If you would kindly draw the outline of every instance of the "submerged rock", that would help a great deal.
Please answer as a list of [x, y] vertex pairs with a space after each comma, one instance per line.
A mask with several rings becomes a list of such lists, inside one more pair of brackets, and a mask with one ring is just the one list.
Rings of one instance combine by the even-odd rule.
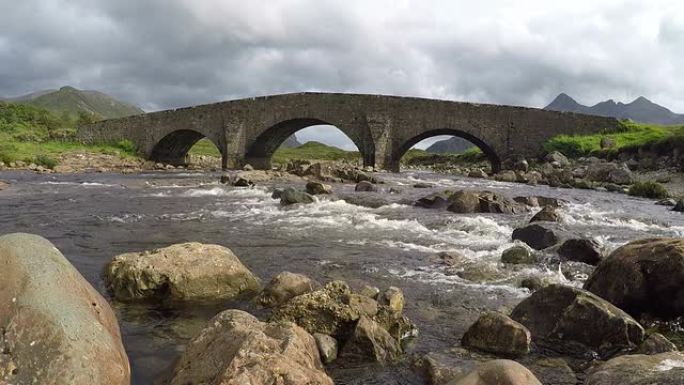
[[531, 331], [533, 342], [557, 351], [566, 351], [570, 354], [584, 354], [588, 352], [596, 352], [603, 357], [610, 356], [622, 351], [633, 349], [641, 343], [644, 337], [644, 330], [639, 323], [627, 314], [606, 301], [589, 292], [571, 287], [558, 285], [551, 285], [535, 292], [516, 306], [511, 314], [511, 318], [527, 327]]
[[130, 368], [122, 342], [119, 326], [114, 313], [107, 302], [79, 273], [55, 247], [52, 243], [39, 236], [27, 234], [10, 234], [0, 237], [0, 384], [13, 384], [126, 385], [130, 384]]
[[305, 294], [320, 289], [321, 285], [314, 280], [306, 276], [285, 271], [278, 274], [270, 281], [259, 296], [258, 300], [260, 304], [266, 307], [271, 307], [278, 306], [299, 295]]
[[234, 384], [267, 385], [275, 384], [288, 385], [332, 385], [333, 381], [325, 372], [319, 357], [319, 351], [314, 337], [292, 322], [270, 323], [261, 322], [253, 316], [240, 310], [226, 310], [210, 320], [207, 327], [189, 343], [174, 370], [170, 385], [204, 384], [211, 385]]
[[365, 181], [365, 180], [357, 183], [355, 187], [355, 191], [360, 192], [373, 192], [377, 191], [377, 187], [372, 183], [369, 181]]
[[440, 209], [448, 207], [450, 203], [448, 195], [439, 193], [433, 194], [419, 199], [415, 202], [415, 206], [421, 207], [423, 208]]
[[653, 333], [649, 335], [639, 347], [636, 352], [638, 354], [644, 354], [651, 355], [656, 354], [676, 351], [678, 350], [675, 344], [673, 343], [660, 333]]
[[510, 264], [533, 264], [537, 262], [537, 258], [527, 247], [523, 246], [514, 246], [502, 252], [501, 260], [503, 263]]
[[297, 204], [308, 204], [314, 202], [314, 198], [309, 194], [305, 192], [297, 190], [291, 187], [288, 187], [283, 190], [280, 195], [280, 204], [284, 206], [288, 205]]
[[524, 326], [505, 315], [497, 312], [488, 312], [481, 316], [466, 332], [461, 341], [464, 347], [507, 356], [520, 356], [529, 353], [531, 338], [530, 333]]
[[547, 226], [536, 224], [531, 224], [522, 228], [515, 229], [512, 234], [512, 240], [519, 240], [525, 243], [534, 249], [538, 250], [542, 250], [555, 245], [562, 239], [556, 230]]
[[588, 385], [681, 385], [684, 380], [684, 353], [680, 352], [671, 352], [652, 355], [627, 355], [614, 358], [591, 369], [584, 384]]
[[318, 182], [311, 181], [306, 184], [306, 191], [308, 194], [315, 195], [328, 194], [332, 194], [332, 186], [330, 185]]
[[601, 262], [585, 284], [586, 289], [607, 300], [633, 315], [639, 315], [647, 313], [668, 319], [672, 319], [684, 315], [684, 239], [678, 238], [650, 238], [627, 243], [613, 252]]
[[534, 215], [530, 220], [530, 223], [542, 221], [551, 222], [560, 222], [561, 218], [555, 206], [544, 206], [541, 210]]
[[576, 239], [568, 239], [559, 247], [558, 252], [559, 255], [563, 260], [580, 262], [592, 265], [597, 265], [603, 258], [603, 253], [600, 244], [594, 240], [578, 238]]
[[234, 298], [245, 293], [256, 293], [260, 288], [260, 281], [240, 261], [229, 248], [218, 245], [211, 245], [192, 242], [174, 245], [164, 248], [140, 252], [126, 253], [115, 257], [105, 268], [105, 280], [107, 288], [116, 299], [124, 301], [137, 300], [146, 300], [196, 301], [201, 300], [217, 301]]
[[501, 359], [489, 361], [479, 365], [477, 369], [473, 371], [463, 378], [448, 383], [448, 385], [542, 385], [532, 372], [520, 364], [514, 361]]

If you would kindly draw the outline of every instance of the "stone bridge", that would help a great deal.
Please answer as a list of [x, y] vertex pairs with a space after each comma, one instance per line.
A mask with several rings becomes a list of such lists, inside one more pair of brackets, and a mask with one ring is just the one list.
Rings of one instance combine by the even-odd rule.
[[398, 171], [401, 157], [414, 145], [424, 139], [439, 135], [452, 135], [464, 138], [476, 145], [487, 155], [495, 171], [499, 171], [503, 160], [520, 156], [528, 158], [541, 155], [543, 142], [559, 134], [587, 134], [620, 129], [620, 124], [617, 119], [520, 107], [468, 103], [408, 97], [356, 94], [322, 93], [297, 93], [244, 99], [150, 113], [118, 119], [108, 120], [84, 126], [79, 129], [79, 138], [86, 143], [115, 142], [124, 139], [132, 140], [142, 155], [152, 160], [174, 164], [184, 164], [186, 154], [195, 143], [205, 137], [214, 143], [222, 154], [223, 168], [238, 168], [248, 163], [258, 169], [270, 168], [270, 158], [283, 141], [299, 130], [312, 125], [333, 125], [346, 134], [357, 146], [365, 165]]

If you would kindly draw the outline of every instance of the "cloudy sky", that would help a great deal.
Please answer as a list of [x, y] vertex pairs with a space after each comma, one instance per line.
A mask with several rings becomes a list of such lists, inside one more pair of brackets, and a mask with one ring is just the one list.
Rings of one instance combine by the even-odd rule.
[[0, 96], [13, 96], [64, 85], [101, 90], [149, 111], [249, 96], [300, 91], [325, 91], [393, 94], [542, 107], [563, 91], [587, 105], [611, 98], [627, 102], [642, 95], [673, 110], [684, 113], [684, 3], [680, 0], [577, 0], [561, 2], [542, 0], [372, 0], [20, 0], [0, 0]]

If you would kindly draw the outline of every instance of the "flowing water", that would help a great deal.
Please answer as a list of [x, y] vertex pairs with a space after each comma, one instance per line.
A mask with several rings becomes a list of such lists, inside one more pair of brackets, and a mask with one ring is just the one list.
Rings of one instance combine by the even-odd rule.
[[[448, 189], [489, 189], [512, 197], [538, 195], [562, 198], [568, 202], [561, 210], [565, 227], [596, 239], [610, 251], [629, 240], [650, 236], [684, 236], [684, 217], [650, 201], [612, 193], [503, 183], [427, 173], [379, 174], [384, 182], [379, 193], [353, 193], [353, 185], [334, 185], [335, 191], [341, 198], [360, 197], [366, 201], [386, 200], [378, 209], [355, 205], [343, 200], [320, 199], [313, 204], [282, 207], [271, 196], [272, 184], [251, 188], [229, 187], [217, 184], [218, 175], [195, 173], [151, 173], [135, 175], [104, 174], [43, 175], [3, 172], [0, 177], [12, 185], [0, 193], [0, 233], [25, 232], [40, 234], [51, 240], [88, 280], [106, 296], [100, 272], [114, 255], [190, 241], [227, 245], [264, 282], [283, 270], [306, 274], [322, 282], [342, 278], [357, 288], [367, 283], [382, 288], [392, 285], [401, 287], [407, 296], [405, 313], [420, 328], [420, 336], [406, 348], [411, 353], [444, 351], [459, 344], [459, 338], [484, 309], [511, 308], [530, 293], [518, 285], [522, 278], [541, 275], [551, 280], [580, 286], [587, 272], [579, 268], [574, 281], [568, 281], [553, 258], [534, 266], [514, 267], [498, 264], [501, 252], [512, 245], [511, 232], [527, 222], [531, 215], [462, 214], [412, 207], [410, 202], [433, 191]], [[234, 306], [262, 316], [266, 315], [247, 301], [185, 308], [115, 303], [133, 373], [133, 384], [149, 384], [159, 380], [182, 352], [184, 344], [218, 311]], [[367, 367], [333, 367], [328, 370], [338, 384], [424, 384], [424, 380], [405, 365], [392, 368]], [[433, 258], [439, 251], [461, 252], [470, 262], [465, 268], [473, 282], [462, 278]], [[431, 190], [410, 187], [419, 180], [435, 184]], [[403, 190], [398, 194], [388, 194], [390, 186]], [[472, 277], [483, 277], [484, 283]]]

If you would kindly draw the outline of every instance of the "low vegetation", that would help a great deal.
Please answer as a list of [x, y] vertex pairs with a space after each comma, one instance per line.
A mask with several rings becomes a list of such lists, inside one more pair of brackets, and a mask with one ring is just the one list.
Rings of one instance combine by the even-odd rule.
[[656, 182], [649, 181], [647, 182], [637, 182], [632, 185], [628, 191], [629, 195], [653, 199], [662, 199], [667, 198], [669, 194], [666, 188], [662, 185]]
[[300, 146], [292, 148], [279, 148], [274, 154], [272, 160], [274, 163], [285, 164], [292, 160], [300, 159], [324, 161], [338, 161], [361, 162], [361, 154], [357, 151], [346, 151], [333, 146], [329, 146], [319, 142], [314, 141], [310, 141]]
[[64, 153], [85, 152], [100, 153], [124, 156], [133, 156], [135, 148], [130, 141], [122, 141], [115, 144], [85, 145], [75, 140], [76, 128], [79, 124], [89, 123], [98, 118], [91, 114], [81, 113], [76, 116], [69, 114], [57, 114], [44, 109], [28, 105], [9, 103], [0, 103], [0, 161], [6, 164], [19, 161], [36, 164], [48, 168], [54, 168], [58, 163], [58, 157]]
[[470, 163], [486, 161], [486, 155], [477, 147], [472, 147], [462, 153], [458, 154], [441, 154], [431, 153], [424, 150], [416, 149], [411, 149], [402, 157], [401, 162], [406, 165], [447, 164]]
[[[561, 135], [553, 138], [544, 145], [546, 152], [559, 151], [569, 157], [595, 156], [604, 157], [624, 151], [635, 151], [639, 148], [647, 148], [663, 154], [675, 147], [684, 148], [684, 126], [662, 126], [650, 124], [642, 124], [631, 122], [623, 122], [623, 129], [616, 132], [608, 132], [589, 135]], [[611, 142], [611, 145], [605, 148], [601, 147], [601, 140]]]

